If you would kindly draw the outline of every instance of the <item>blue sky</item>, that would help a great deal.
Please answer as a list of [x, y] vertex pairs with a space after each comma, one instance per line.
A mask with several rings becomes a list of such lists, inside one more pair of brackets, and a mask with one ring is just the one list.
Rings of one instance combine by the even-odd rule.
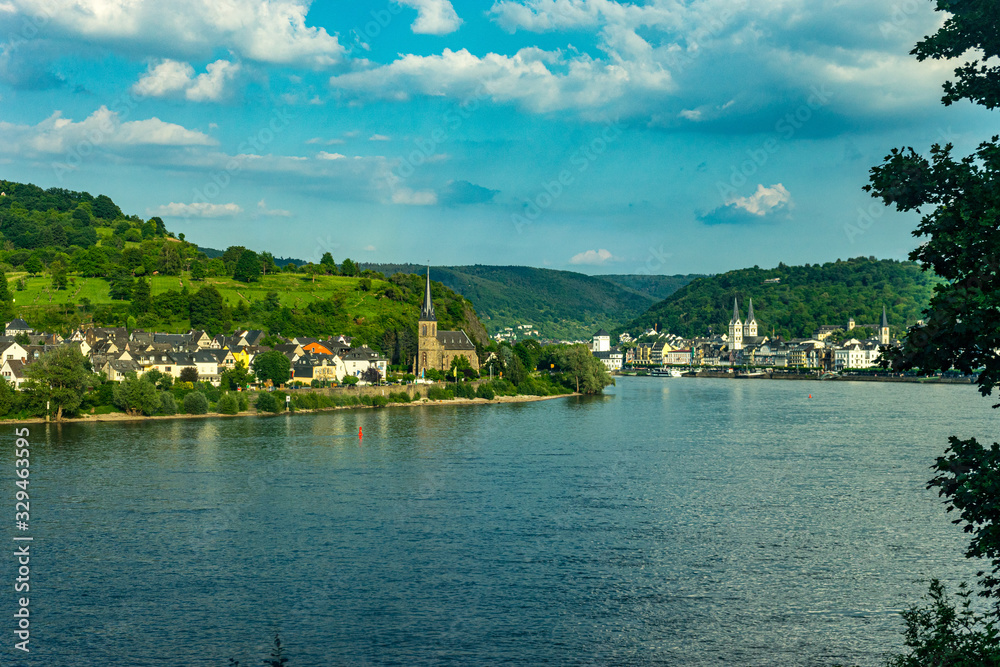
[[395, 1], [314, 3], [297, 0], [152, 1], [148, 0], [0, 0], [0, 178], [110, 195], [126, 212], [163, 217], [171, 229], [204, 246], [240, 245], [315, 261], [327, 250], [339, 261], [522, 264], [595, 273], [713, 273], [746, 266], [830, 261], [864, 254], [902, 259], [917, 242], [910, 234], [918, 218], [885, 210], [861, 192], [869, 171], [893, 146], [951, 141], [964, 153], [995, 130], [995, 120], [968, 105], [941, 106], [940, 87], [956, 63], [917, 63], [907, 51], [943, 21], [930, 2], [662, 0], [631, 4], [607, 0]]

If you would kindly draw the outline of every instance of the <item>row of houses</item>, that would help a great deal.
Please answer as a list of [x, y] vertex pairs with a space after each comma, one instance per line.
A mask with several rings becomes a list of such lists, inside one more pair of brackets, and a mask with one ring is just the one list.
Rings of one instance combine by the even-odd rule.
[[[611, 346], [609, 333], [603, 330], [594, 335], [591, 347], [594, 356], [600, 359], [610, 371], [620, 370], [625, 366], [746, 366], [841, 371], [845, 369], [869, 369], [877, 366], [883, 349], [900, 341], [890, 340], [890, 330], [885, 308], [880, 323], [872, 325], [858, 325], [850, 318], [846, 327], [831, 325], [821, 327], [813, 337], [788, 340], [758, 335], [758, 326], [751, 301], [746, 322], [741, 319], [738, 303], [734, 302], [734, 313], [726, 334], [690, 339], [651, 330], [636, 338], [624, 333], [618, 340], [628, 346], [624, 351]], [[828, 339], [839, 330], [854, 334], [864, 331], [871, 332], [868, 337], [852, 337], [837, 344]]]
[[211, 336], [204, 331], [194, 330], [181, 334], [129, 331], [122, 327], [91, 327], [78, 329], [65, 339], [57, 334], [37, 333], [24, 320], [14, 320], [5, 325], [4, 335], [0, 336], [0, 375], [20, 390], [26, 378], [24, 369], [46, 352], [64, 345], [73, 345], [90, 360], [93, 370], [111, 381], [120, 381], [130, 373], [142, 374], [154, 370], [177, 379], [185, 369], [195, 369], [200, 380], [219, 385], [222, 373], [240, 363], [251, 369], [254, 358], [261, 353], [276, 350], [288, 357], [291, 366], [290, 381], [308, 384], [315, 380], [341, 383], [346, 376], [354, 376], [363, 382], [372, 375], [369, 369], [376, 369], [381, 380], [386, 376], [388, 360], [366, 345], [352, 347], [350, 337], [340, 336], [326, 340], [304, 337], [285, 339], [271, 347], [262, 344], [267, 335], [261, 330], [241, 330], [229, 335]]

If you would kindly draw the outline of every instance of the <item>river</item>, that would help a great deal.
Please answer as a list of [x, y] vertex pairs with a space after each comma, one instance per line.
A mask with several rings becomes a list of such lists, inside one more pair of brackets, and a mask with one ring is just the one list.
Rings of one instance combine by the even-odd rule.
[[[921, 599], [932, 576], [954, 584], [973, 575], [976, 567], [961, 556], [967, 537], [951, 524], [936, 494], [924, 487], [950, 433], [993, 440], [1000, 418], [971, 386], [669, 378], [622, 378], [603, 395], [507, 405], [410, 407], [257, 418], [53, 425], [32, 427], [32, 653], [13, 651], [13, 621], [8, 613], [0, 663], [23, 665], [193, 665], [260, 664], [277, 632], [292, 667], [323, 665], [609, 664], [874, 665], [902, 645], [900, 610]], [[5, 477], [13, 495], [13, 439], [10, 435]], [[9, 556], [0, 567], [5, 583], [17, 576]], [[13, 613], [17, 599], [7, 583], [4, 607]]]

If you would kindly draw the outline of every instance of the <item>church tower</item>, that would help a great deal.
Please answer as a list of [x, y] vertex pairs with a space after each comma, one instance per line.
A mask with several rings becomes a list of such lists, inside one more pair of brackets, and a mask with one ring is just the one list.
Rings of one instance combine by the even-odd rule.
[[878, 333], [879, 341], [880, 345], [890, 345], [890, 330], [887, 318], [886, 307], [883, 304], [883, 311], [881, 323]]
[[733, 317], [729, 325], [729, 345], [731, 350], [741, 350], [743, 347], [743, 324], [740, 317], [737, 299], [734, 296], [734, 308]]
[[758, 324], [754, 316], [754, 312], [751, 298], [749, 302], [748, 318], [743, 327], [743, 337], [745, 338], [758, 336]]
[[425, 294], [418, 323], [418, 356], [415, 366], [415, 374], [419, 376], [424, 369], [431, 368], [436, 368], [439, 364], [437, 359], [431, 359], [437, 349], [437, 322], [431, 297], [431, 289], [428, 266], [425, 290]]

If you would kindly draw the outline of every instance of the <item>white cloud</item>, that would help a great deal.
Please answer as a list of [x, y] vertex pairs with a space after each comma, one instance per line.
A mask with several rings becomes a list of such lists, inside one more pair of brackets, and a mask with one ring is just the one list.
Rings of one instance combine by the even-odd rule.
[[753, 215], [764, 216], [778, 209], [786, 207], [791, 201], [791, 196], [787, 189], [780, 183], [767, 187], [760, 183], [755, 191], [751, 196], [732, 199], [727, 204], [737, 209], [741, 209]]
[[330, 153], [325, 151], [321, 151], [316, 155], [316, 159], [325, 160], [337, 160], [344, 159], [347, 157], [343, 154], [339, 153]]
[[418, 15], [411, 27], [412, 32], [419, 34], [445, 35], [456, 31], [463, 22], [454, 9], [450, 0], [396, 0], [399, 4], [417, 9]]
[[0, 122], [0, 141], [4, 146], [5, 152], [31, 155], [69, 153], [81, 155], [100, 149], [116, 151], [127, 147], [146, 146], [179, 147], [212, 146], [217, 143], [212, 137], [176, 124], [164, 122], [158, 118], [122, 122], [118, 114], [102, 106], [84, 120], [78, 122], [62, 117], [61, 111], [56, 111], [48, 118], [33, 126]]
[[138, 95], [153, 97], [178, 97], [182, 96], [191, 101], [220, 101], [229, 95], [229, 85], [241, 70], [241, 64], [220, 59], [208, 65], [205, 73], [194, 76], [195, 71], [190, 64], [167, 59], [150, 65], [147, 71], [131, 89]]
[[390, 137], [386, 135], [380, 134], [374, 134], [369, 137], [369, 141], [389, 141]]
[[330, 139], [325, 140], [319, 137], [311, 138], [305, 142], [308, 145], [316, 145], [320, 144], [327, 145], [337, 145], [345, 143], [343, 139], [336, 138]]
[[378, 249], [373, 245], [368, 245], [363, 248], [363, 250], [370, 252], [374, 252]]
[[266, 204], [265, 200], [263, 198], [258, 202], [257, 207], [256, 214], [260, 216], [273, 217], [291, 217], [292, 215], [291, 211], [280, 209], [269, 209]]
[[242, 213], [243, 209], [235, 203], [217, 204], [198, 202], [189, 204], [172, 202], [147, 211], [148, 215], [164, 217], [174, 217], [219, 218], [234, 217]]
[[332, 77], [330, 83], [335, 88], [364, 95], [399, 100], [415, 94], [463, 99], [490, 98], [496, 102], [516, 102], [533, 111], [544, 112], [562, 109], [599, 109], [617, 102], [626, 103], [649, 94], [664, 94], [673, 88], [670, 73], [652, 61], [611, 63], [580, 54], [569, 59], [560, 52], [549, 52], [536, 48], [525, 48], [510, 56], [490, 53], [480, 58], [463, 49], [455, 51], [446, 48], [440, 56], [405, 55], [388, 65]]
[[343, 46], [323, 28], [310, 27], [305, 24], [310, 2], [306, 0], [226, 0], [220, 3], [186, 0], [163, 2], [159, 0], [9, 0], [5, 3], [26, 17], [42, 16], [49, 17], [42, 36], [66, 37], [132, 52], [140, 48], [143, 53], [165, 56], [180, 54], [205, 58], [222, 47], [246, 59], [267, 63], [323, 67], [338, 63], [344, 56]]
[[606, 249], [600, 249], [598, 250], [589, 250], [577, 254], [570, 258], [569, 263], [576, 265], [601, 265], [616, 261], [620, 261], [620, 258], [614, 256], [611, 252]]
[[420, 206], [436, 205], [437, 201], [437, 195], [433, 191], [427, 190], [414, 191], [408, 188], [401, 188], [392, 192], [391, 199], [392, 203], [397, 204]]

